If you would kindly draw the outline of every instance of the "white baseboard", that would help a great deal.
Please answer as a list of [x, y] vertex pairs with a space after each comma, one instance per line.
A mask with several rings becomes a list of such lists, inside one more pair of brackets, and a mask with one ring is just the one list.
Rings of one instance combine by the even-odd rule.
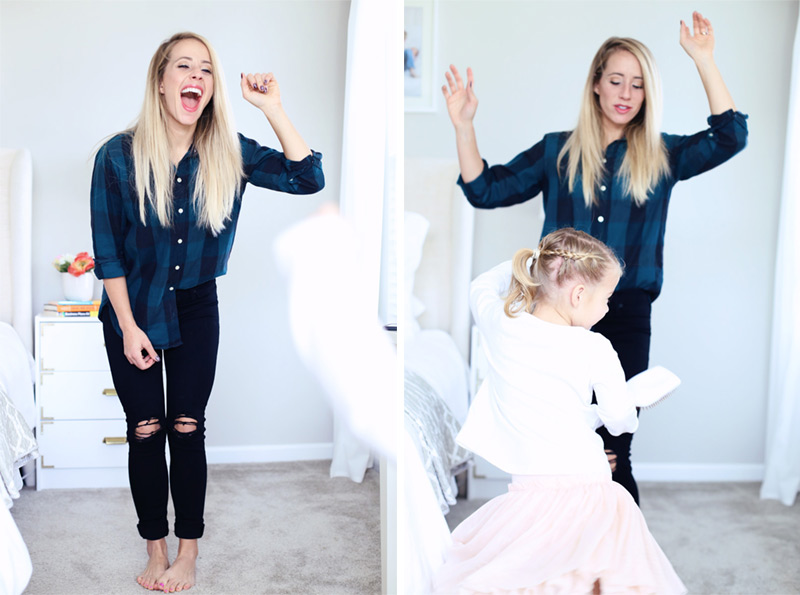
[[702, 464], [680, 463], [639, 463], [634, 461], [632, 464], [634, 476], [637, 481], [664, 482], [759, 482], [764, 480], [764, 464]]
[[295, 461], [320, 460], [331, 460], [333, 452], [333, 443], [311, 443], [309, 444], [268, 445], [220, 446], [206, 448], [207, 460], [209, 464], [288, 462]]

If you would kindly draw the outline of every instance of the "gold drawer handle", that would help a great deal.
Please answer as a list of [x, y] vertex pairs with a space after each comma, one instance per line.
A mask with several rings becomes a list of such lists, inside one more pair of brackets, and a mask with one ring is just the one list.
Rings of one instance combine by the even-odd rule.
[[102, 391], [103, 396], [117, 396], [117, 393], [115, 389], [111, 388], [107, 388]]
[[104, 437], [103, 443], [109, 445], [122, 445], [127, 443], [126, 437]]

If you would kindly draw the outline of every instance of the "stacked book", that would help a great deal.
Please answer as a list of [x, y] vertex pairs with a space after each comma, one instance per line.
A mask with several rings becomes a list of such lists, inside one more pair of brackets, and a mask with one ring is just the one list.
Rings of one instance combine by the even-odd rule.
[[97, 317], [99, 310], [100, 300], [88, 301], [70, 301], [65, 300], [61, 301], [51, 301], [44, 304], [44, 314], [50, 316], [73, 317]]

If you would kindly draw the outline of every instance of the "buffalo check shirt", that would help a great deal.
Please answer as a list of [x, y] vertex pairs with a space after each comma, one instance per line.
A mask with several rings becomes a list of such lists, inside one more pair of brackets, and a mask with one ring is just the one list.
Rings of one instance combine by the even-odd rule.
[[488, 166], [485, 161], [481, 176], [466, 184], [460, 176], [458, 181], [468, 200], [474, 207], [487, 209], [514, 205], [530, 200], [542, 192], [545, 217], [542, 236], [562, 227], [575, 227], [606, 243], [625, 263], [625, 272], [616, 289], [643, 289], [654, 299], [660, 294], [663, 278], [663, 251], [667, 212], [672, 188], [678, 181], [688, 179], [722, 164], [744, 148], [747, 140], [747, 115], [730, 110], [721, 114], [709, 116], [707, 129], [690, 136], [661, 134], [669, 156], [669, 173], [662, 178], [642, 206], [637, 206], [630, 196], [624, 193], [623, 183], [617, 174], [627, 150], [627, 141], [623, 138], [612, 143], [606, 148], [604, 159], [606, 169], [597, 194], [596, 204], [587, 208], [584, 201], [580, 176], [576, 177], [574, 191], [569, 194], [565, 158], [560, 176], [555, 162], [568, 137], [568, 132], [552, 133], [505, 165]]
[[[91, 219], [96, 276], [101, 279], [125, 276], [133, 314], [137, 324], [146, 334], [155, 348], [164, 349], [181, 345], [175, 290], [191, 288], [225, 274], [234, 239], [243, 193], [247, 182], [265, 188], [295, 194], [312, 194], [325, 187], [320, 153], [314, 152], [299, 162], [290, 161], [280, 152], [240, 135], [244, 174], [239, 193], [224, 229], [216, 236], [197, 225], [198, 213], [192, 203], [195, 175], [199, 166], [199, 156], [192, 147], [174, 170], [173, 187], [173, 219], [171, 227], [162, 227], [149, 204], [146, 211], [147, 225], [143, 225], [139, 216], [138, 196], [135, 189], [131, 133], [121, 133], [104, 144], [96, 155], [91, 186]], [[116, 316], [104, 290], [100, 308], [101, 315], [107, 315], [118, 333], [122, 334]]]

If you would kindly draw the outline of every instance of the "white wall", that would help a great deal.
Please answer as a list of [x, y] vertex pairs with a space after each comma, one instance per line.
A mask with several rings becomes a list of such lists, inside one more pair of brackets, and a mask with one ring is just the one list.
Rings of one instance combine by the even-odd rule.
[[[704, 127], [709, 108], [695, 67], [679, 45], [679, 20], [691, 21], [692, 10], [699, 10], [712, 21], [717, 39], [715, 57], [739, 109], [749, 115], [750, 145], [730, 162], [695, 179], [677, 184], [673, 192], [665, 246], [665, 282], [661, 297], [654, 304], [651, 361], [673, 369], [684, 381], [678, 393], [655, 410], [643, 412], [633, 447], [633, 460], [641, 470], [652, 464], [706, 464], [756, 479], [764, 460], [767, 375], [776, 230], [788, 96], [791, 50], [798, 9], [797, 1], [672, 2], [441, 1], [438, 7], [438, 86], [444, 83], [444, 72], [451, 62], [464, 72], [469, 65], [475, 70], [475, 90], [480, 102], [475, 122], [481, 154], [491, 163], [506, 162], [550, 131], [571, 129], [576, 122], [578, 103], [592, 56], [607, 36], [634, 36], [649, 45], [660, 68], [664, 87], [664, 131], [688, 135]], [[511, 256], [518, 247], [535, 245], [541, 230], [541, 197], [520, 206], [477, 213], [474, 264], [475, 274]], [[414, 157], [455, 157], [454, 134], [440, 94], [435, 114], [405, 114], [405, 153]]]
[[274, 266], [271, 249], [273, 239], [282, 229], [314, 211], [323, 201], [338, 201], [347, 26], [349, 2], [337, 0], [253, 2], [242, 1], [188, 2], [100, 1], [54, 2], [0, 1], [0, 147], [26, 147], [32, 151], [34, 174], [33, 311], [40, 311], [42, 302], [60, 297], [59, 278], [50, 263], [57, 254], [91, 249], [89, 208], [90, 156], [97, 143], [112, 133], [126, 128], [139, 114], [148, 62], [159, 43], [177, 31], [192, 30], [210, 39], [222, 60], [238, 130], [263, 144], [280, 147], [265, 118], [240, 97], [239, 72], [273, 71], [280, 82], [285, 109], [309, 145], [322, 153], [327, 187], [317, 195], [300, 198], [248, 186], [227, 276], [218, 279], [222, 331], [217, 379], [207, 412], [208, 446], [230, 448], [225, 456], [236, 460], [242, 446], [254, 447], [257, 460], [272, 456], [268, 445], [290, 445], [288, 457], [325, 452], [302, 445], [332, 442], [332, 417], [319, 387], [303, 368], [292, 347], [286, 317], [285, 289]]

